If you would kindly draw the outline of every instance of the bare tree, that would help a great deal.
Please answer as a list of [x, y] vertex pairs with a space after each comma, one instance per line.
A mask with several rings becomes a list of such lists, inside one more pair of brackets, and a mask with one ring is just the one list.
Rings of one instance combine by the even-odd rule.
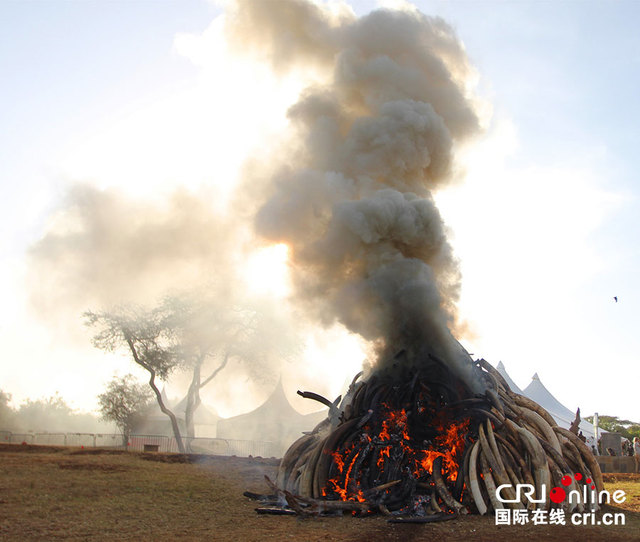
[[260, 381], [275, 376], [276, 369], [284, 361], [300, 352], [301, 344], [296, 332], [283, 316], [282, 307], [255, 296], [244, 300], [237, 292], [231, 293], [213, 284], [200, 288], [165, 297], [160, 307], [165, 316], [165, 327], [171, 330], [177, 354], [181, 359], [180, 369], [190, 371], [191, 378], [185, 402], [185, 423], [188, 437], [195, 437], [195, 414], [201, 403], [200, 391], [230, 365], [240, 367], [249, 380]]
[[176, 416], [164, 403], [161, 393], [156, 384], [156, 379], [165, 380], [180, 363], [163, 314], [156, 309], [148, 311], [137, 307], [125, 307], [113, 311], [96, 313], [89, 311], [84, 314], [86, 325], [99, 329], [93, 337], [93, 345], [105, 351], [113, 351], [125, 347], [129, 350], [135, 363], [145, 369], [149, 374], [149, 384], [163, 413], [169, 417], [180, 453], [185, 451]]
[[186, 437], [195, 438], [195, 414], [201, 403], [200, 390], [213, 380], [231, 363], [242, 364], [247, 376], [254, 380], [260, 380], [273, 373], [273, 367], [298, 350], [297, 339], [291, 329], [278, 319], [275, 311], [254, 301], [252, 307], [247, 303], [240, 303], [225, 292], [211, 287], [206, 291], [202, 288], [167, 297], [153, 310], [145, 311], [139, 308], [125, 308], [115, 311], [99, 313], [85, 312], [87, 325], [100, 327], [92, 341], [98, 348], [111, 351], [126, 345], [136, 362], [150, 373], [150, 385], [155, 394], [161, 409], [170, 418], [180, 449], [184, 451], [176, 417], [163, 403], [160, 392], [155, 384], [155, 377], [165, 381], [174, 370], [190, 371], [191, 377], [185, 403], [185, 415]]
[[105, 392], [98, 396], [99, 408], [103, 419], [107, 421], [113, 421], [122, 433], [124, 447], [128, 443], [130, 436], [136, 425], [144, 416], [152, 401], [152, 392], [144, 385], [137, 383], [133, 375], [129, 374], [122, 377], [114, 377], [108, 384]]
[[224, 296], [211, 296], [200, 290], [166, 298], [160, 306], [165, 315], [165, 327], [171, 330], [177, 354], [181, 359], [181, 367], [191, 372], [191, 380], [187, 393], [185, 408], [185, 423], [188, 436], [193, 438], [195, 434], [195, 412], [201, 403], [200, 390], [214, 379], [230, 362], [243, 363], [250, 377], [259, 378], [270, 371], [270, 364], [265, 362], [264, 357], [274, 352], [262, 332], [268, 317], [264, 312], [252, 307], [234, 305]]

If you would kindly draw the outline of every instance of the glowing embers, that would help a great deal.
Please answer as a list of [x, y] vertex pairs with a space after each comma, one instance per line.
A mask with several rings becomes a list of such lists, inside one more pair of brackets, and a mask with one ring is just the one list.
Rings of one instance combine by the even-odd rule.
[[388, 403], [380, 403], [376, 412], [370, 412], [366, 422], [334, 451], [324, 450], [332, 456], [328, 479], [321, 492], [324, 498], [336, 498], [343, 501], [375, 501], [393, 510], [415, 505], [419, 508], [431, 500], [434, 488], [433, 471], [435, 459], [442, 458], [437, 464], [446, 483], [453, 485], [456, 480], [465, 449], [465, 441], [469, 428], [469, 419], [451, 420], [447, 410], [441, 406], [435, 414], [433, 410], [423, 407], [410, 411], [405, 408], [392, 408]]

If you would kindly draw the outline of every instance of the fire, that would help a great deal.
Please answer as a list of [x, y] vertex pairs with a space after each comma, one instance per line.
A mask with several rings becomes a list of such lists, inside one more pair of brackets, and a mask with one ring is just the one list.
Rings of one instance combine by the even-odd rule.
[[344, 468], [344, 460], [340, 453], [336, 451], [332, 453], [332, 456], [337, 467], [340, 473], [342, 473]]
[[[352, 458], [346, 471], [344, 472], [345, 462], [345, 458], [355, 449], [353, 444], [342, 456], [339, 452], [335, 452], [331, 455], [340, 474], [344, 473], [344, 480], [343, 478], [342, 485], [338, 477], [329, 480], [330, 488], [333, 491], [344, 501], [353, 500], [361, 502], [366, 501], [363, 492], [358, 488], [353, 495], [349, 494], [348, 490], [352, 474], [352, 470], [361, 452], [359, 450]], [[327, 495], [326, 489], [323, 489], [323, 495]]]
[[400, 432], [402, 439], [408, 441], [410, 438], [407, 432], [407, 413], [404, 408], [398, 411], [392, 411], [387, 404], [383, 403], [382, 405], [387, 411], [387, 416], [383, 421], [381, 430], [378, 436], [379, 440], [391, 440], [391, 437], [389, 433], [390, 428], [394, 434]]
[[466, 419], [458, 423], [453, 423], [445, 428], [440, 428], [444, 431], [438, 435], [435, 439], [436, 444], [440, 451], [436, 450], [428, 450], [424, 451], [424, 456], [420, 461], [420, 466], [429, 473], [432, 473], [433, 467], [433, 463], [437, 457], [443, 457], [443, 468], [448, 480], [453, 481], [457, 480], [457, 473], [459, 468], [458, 457], [463, 453], [465, 436], [467, 432], [470, 420]]
[[[354, 442], [332, 453], [333, 469], [334, 475], [328, 482], [322, 493], [326, 496], [332, 494], [344, 501], [365, 501], [364, 493], [370, 488], [389, 482], [393, 482], [395, 477], [400, 478], [412, 477], [417, 481], [427, 481], [433, 471], [433, 463], [437, 457], [442, 457], [442, 475], [448, 482], [456, 481], [465, 445], [465, 438], [469, 429], [470, 420], [454, 421], [449, 419], [441, 408], [436, 416], [430, 417], [428, 409], [422, 408], [413, 416], [404, 408], [391, 408], [387, 403], [382, 403], [377, 423], [371, 422], [363, 427], [359, 443]], [[425, 440], [420, 444], [417, 439], [411, 437], [411, 427], [427, 427], [436, 432], [436, 436], [429, 442]], [[392, 474], [385, 472], [385, 461], [391, 458], [393, 453], [394, 458], [401, 457], [404, 467]], [[377, 424], [378, 430], [374, 429]]]
[[443, 468], [448, 471], [449, 479], [455, 481], [457, 477], [457, 473], [459, 466], [457, 459], [462, 453], [464, 449], [465, 436], [468, 431], [470, 419], [467, 419], [457, 424], [453, 424], [448, 427], [443, 434], [436, 438], [439, 443], [446, 451], [443, 458]]
[[385, 458], [389, 458], [390, 456], [390, 450], [391, 446], [388, 446], [380, 450], [380, 453], [378, 458], [377, 463], [378, 468], [383, 468]]
[[[419, 464], [422, 469], [427, 472], [431, 474], [433, 467], [433, 463], [437, 457], [441, 456], [445, 457], [443, 453], [435, 451], [424, 451], [424, 457], [420, 460]], [[415, 473], [419, 475], [419, 470]]]

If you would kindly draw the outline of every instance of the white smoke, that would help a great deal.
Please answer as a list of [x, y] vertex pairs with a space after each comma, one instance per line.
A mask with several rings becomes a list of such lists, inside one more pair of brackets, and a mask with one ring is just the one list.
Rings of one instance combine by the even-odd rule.
[[238, 0], [228, 22], [228, 34], [236, 44], [263, 56], [280, 72], [314, 66], [316, 79], [289, 110], [292, 132], [284, 158], [270, 180], [267, 198], [256, 217], [257, 231], [270, 240], [289, 244], [296, 294], [310, 312], [327, 325], [337, 320], [378, 347], [380, 364], [386, 364], [401, 350], [412, 365], [432, 353], [446, 360], [476, 391], [479, 386], [470, 378], [469, 357], [449, 331], [454, 324], [460, 274], [431, 193], [455, 179], [455, 148], [480, 129], [467, 83], [471, 74], [464, 48], [444, 21], [414, 12], [380, 10], [358, 19], [347, 11], [337, 14], [325, 7], [300, 0], [285, 0], [275, 4]]
[[215, 211], [210, 202], [211, 195], [203, 191], [197, 193], [179, 190], [161, 202], [129, 197], [114, 189], [101, 190], [88, 184], [75, 184], [70, 187], [51, 216], [45, 233], [29, 250], [31, 299], [40, 316], [50, 320], [64, 320], [63, 314], [76, 318], [87, 309], [131, 303], [153, 303], [168, 292], [193, 287], [206, 281], [228, 285], [222, 290], [231, 291], [233, 272], [233, 251], [242, 235], [223, 214]]
[[[87, 308], [112, 306], [121, 303], [152, 303], [168, 291], [213, 282], [231, 298], [246, 289], [239, 276], [246, 260], [246, 218], [257, 204], [255, 226], [261, 238], [287, 244], [295, 293], [306, 315], [328, 327], [337, 321], [375, 346], [380, 364], [386, 363], [402, 350], [412, 363], [431, 353], [449, 361], [466, 379], [468, 357], [449, 331], [455, 326], [460, 274], [432, 194], [458, 177], [454, 151], [479, 130], [474, 100], [468, 89], [472, 74], [464, 49], [446, 22], [411, 11], [377, 11], [359, 19], [345, 6], [328, 8], [300, 0], [282, 0], [276, 3], [240, 0], [228, 6], [224, 29], [229, 49], [263, 59], [279, 74], [302, 74], [311, 82], [288, 112], [290, 130], [283, 145], [277, 146], [266, 164], [257, 159], [247, 166], [245, 179], [225, 214], [215, 210], [212, 194], [182, 190], [163, 201], [129, 197], [113, 189], [99, 190], [87, 185], [73, 186], [55, 211], [43, 237], [30, 248], [31, 294], [40, 315], [65, 327]], [[229, 133], [252, 129], [240, 118]], [[260, 88], [254, 89], [255, 99], [260, 101]]]

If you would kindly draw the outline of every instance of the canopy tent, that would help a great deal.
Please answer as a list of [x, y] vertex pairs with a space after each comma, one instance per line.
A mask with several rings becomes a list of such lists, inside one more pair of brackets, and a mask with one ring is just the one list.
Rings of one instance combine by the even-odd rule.
[[505, 369], [504, 364], [500, 361], [497, 366], [497, 370], [503, 377], [513, 392], [524, 395], [524, 393], [515, 383]]
[[523, 390], [525, 395], [542, 406], [556, 418], [561, 420], [564, 425], [569, 425], [575, 420], [575, 413], [558, 401], [542, 383], [537, 373], [535, 373], [529, 385]]
[[[144, 435], [154, 435], [173, 436], [173, 432], [169, 418], [161, 410], [158, 402], [154, 400], [152, 405], [141, 420], [136, 425], [133, 430], [133, 434]], [[167, 396], [164, 386], [161, 392], [162, 401], [167, 409], [172, 409], [173, 403]]]
[[[214, 408], [208, 405], [201, 403], [196, 409], [194, 413], [194, 429], [196, 438], [216, 438], [217, 423], [221, 419]], [[186, 395], [180, 402], [173, 407], [174, 412], [180, 421], [184, 421], [186, 418], [185, 414], [187, 402]]]
[[286, 397], [280, 380], [271, 395], [262, 405], [250, 412], [218, 421], [217, 434], [218, 438], [261, 441], [274, 443], [282, 454], [304, 431], [310, 431], [327, 416], [327, 408], [305, 416], [296, 411]]
[[[144, 418], [134, 429], [134, 434], [145, 435], [162, 435], [170, 437], [174, 437], [172, 426], [170, 420], [167, 415], [162, 412], [158, 403], [154, 400], [154, 404]], [[214, 408], [208, 405], [201, 403], [194, 413], [194, 422], [195, 436], [211, 438], [216, 436], [216, 429], [217, 423], [220, 418]], [[182, 436], [186, 436], [185, 413], [187, 396], [177, 403], [169, 399], [164, 388], [161, 390], [161, 395], [164, 405], [174, 413], [177, 419], [179, 428]]]
[[[508, 374], [502, 362], [498, 362], [497, 369], [507, 382], [513, 391], [531, 399], [547, 410], [553, 417], [560, 426], [568, 429], [575, 418], [575, 412], [565, 406], [545, 387], [537, 373], [534, 374], [530, 383], [523, 391], [517, 386]], [[579, 429], [587, 439], [587, 443], [591, 445], [595, 443], [594, 430], [593, 425], [585, 420], [580, 420]]]

